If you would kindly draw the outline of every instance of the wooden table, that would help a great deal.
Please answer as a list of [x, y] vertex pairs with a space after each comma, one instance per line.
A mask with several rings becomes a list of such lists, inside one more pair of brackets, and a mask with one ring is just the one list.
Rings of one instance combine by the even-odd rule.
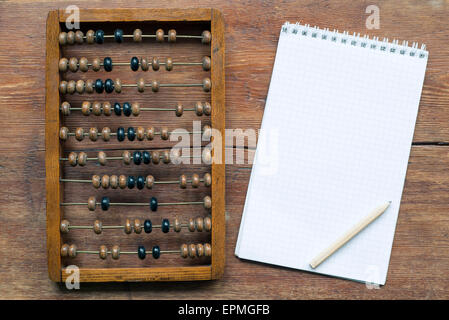
[[[262, 118], [280, 27], [284, 21], [294, 21], [365, 34], [425, 43], [430, 53], [420, 108], [386, 285], [378, 290], [369, 290], [364, 284], [240, 260], [233, 255], [251, 167], [249, 164], [227, 165], [226, 209], [227, 219], [227, 263], [224, 278], [219, 281], [196, 283], [148, 283], [82, 284], [82, 290], [68, 291], [47, 279], [45, 222], [44, 111], [45, 23], [48, 10], [65, 7], [73, 2], [31, 2], [13, 1], [0, 3], [0, 189], [0, 298], [12, 298], [89, 299], [93, 298], [148, 299], [192, 298], [197, 299], [259, 298], [264, 299], [397, 299], [402, 298], [449, 299], [449, 81], [449, 4], [444, 0], [427, 1], [377, 1], [380, 11], [380, 30], [366, 30], [366, 8], [371, 1], [292, 1], [203, 1], [200, 6], [220, 8], [225, 16], [226, 34], [227, 128], [258, 129]], [[144, 7], [145, 2], [98, 1], [77, 1], [78, 5], [88, 8], [115, 7]], [[183, 1], [171, 2], [170, 7], [195, 7], [197, 1]], [[167, 6], [166, 1], [152, 1], [151, 6], [158, 7]]]

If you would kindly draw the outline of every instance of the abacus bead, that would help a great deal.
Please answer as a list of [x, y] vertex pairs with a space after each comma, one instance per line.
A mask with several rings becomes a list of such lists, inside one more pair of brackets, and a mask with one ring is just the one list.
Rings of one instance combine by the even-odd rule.
[[136, 136], [139, 141], [141, 141], [145, 139], [145, 129], [142, 127], [138, 127], [136, 131]]
[[148, 71], [149, 69], [149, 63], [147, 58], [143, 57], [141, 57], [140, 64], [142, 71]]
[[158, 29], [156, 32], [156, 41], [159, 42], [164, 42], [164, 31], [162, 29]]
[[158, 58], [157, 57], [153, 57], [152, 60], [152, 68], [154, 71], [158, 71], [160, 67]]
[[209, 116], [211, 113], [211, 104], [209, 102], [205, 102], [204, 105], [204, 114]]
[[202, 116], [203, 114], [203, 104], [199, 101], [198, 101], [195, 106], [195, 112], [197, 116]]
[[172, 71], [173, 69], [173, 62], [172, 58], [168, 57], [166, 58], [165, 69], [168, 71]]
[[67, 33], [65, 32], [60, 32], [59, 35], [59, 44], [62, 45], [66, 45], [67, 43]]
[[114, 245], [111, 250], [111, 257], [115, 260], [119, 259], [120, 255], [120, 250], [119, 246], [115, 245]]
[[80, 57], [79, 63], [79, 67], [80, 71], [85, 72], [87, 72], [89, 68], [88, 63], [88, 59], [84, 57], [82, 57], [81, 59]]
[[212, 156], [211, 151], [209, 148], [205, 148], [202, 153], [202, 161], [206, 164], [211, 164], [212, 160]]
[[107, 161], [107, 157], [105, 152], [101, 151], [98, 154], [98, 161], [100, 165], [105, 165]]
[[212, 201], [210, 196], [205, 196], [203, 200], [204, 202], [204, 208], [209, 209], [210, 209], [212, 205]]
[[68, 161], [71, 166], [76, 166], [77, 164], [77, 154], [74, 152], [70, 152], [68, 156]]
[[123, 127], [119, 127], [117, 130], [117, 140], [121, 142], [124, 141], [125, 137], [125, 129]]
[[82, 31], [81, 30], [77, 30], [75, 33], [75, 42], [79, 44], [82, 44], [83, 43], [83, 39], [84, 35]]
[[68, 220], [62, 220], [60, 224], [60, 232], [63, 233], [67, 233], [69, 232], [69, 228], [70, 224]]
[[158, 151], [153, 151], [151, 154], [151, 156], [153, 164], [159, 164], [160, 160], [160, 155]]
[[152, 90], [154, 92], [158, 92], [159, 90], [159, 85], [158, 81], [154, 80], [153, 80], [151, 84]]
[[59, 87], [59, 92], [62, 94], [66, 94], [67, 92], [67, 81], [64, 80], [60, 82]]
[[203, 178], [204, 184], [207, 188], [208, 187], [210, 186], [212, 182], [212, 178], [210, 174], [209, 173], [205, 173]]
[[163, 153], [163, 162], [166, 164], [170, 163], [170, 151], [166, 150], [164, 150]]
[[90, 211], [94, 211], [96, 206], [96, 198], [92, 196], [88, 198], [88, 208]]
[[95, 220], [94, 222], [93, 229], [95, 234], [101, 234], [102, 232], [102, 222], [99, 220]]
[[115, 81], [115, 91], [116, 93], [120, 93], [121, 91], [122, 86], [121, 81], [118, 77]]
[[61, 247], [61, 253], [60, 251], [61, 257], [66, 257], [68, 256], [69, 246], [68, 244], [63, 244]]
[[188, 248], [189, 256], [191, 258], [195, 258], [196, 256], [196, 248], [195, 244], [190, 244]]
[[67, 82], [67, 93], [72, 94], [75, 92], [76, 88], [76, 82], [73, 80], [71, 80]]
[[77, 249], [76, 245], [72, 244], [72, 246], [71, 244], [68, 250], [68, 256], [72, 258], [76, 257], [77, 253]]
[[75, 33], [73, 31], [69, 31], [68, 33], [67, 31], [67, 44], [74, 44], [75, 42]]
[[129, 189], [133, 189], [135, 187], [136, 181], [134, 176], [128, 176], [127, 179], [127, 186]]
[[121, 114], [121, 107], [119, 103], [117, 102], [115, 103], [114, 104], [114, 113], [118, 116], [122, 115]]
[[95, 32], [95, 42], [99, 44], [102, 44], [104, 41], [104, 31], [100, 29]]
[[187, 244], [182, 244], [180, 248], [180, 254], [182, 258], [186, 258], [188, 255], [188, 248]]
[[124, 151], [122, 155], [124, 164], [129, 165], [131, 163], [132, 155], [130, 151]]
[[210, 139], [212, 135], [212, 130], [210, 126], [209, 125], [205, 125], [203, 128], [202, 133], [202, 140], [205, 141], [210, 141]]
[[172, 29], [171, 28], [168, 32], [168, 42], [176, 42], [176, 30]]
[[67, 140], [69, 131], [67, 127], [61, 127], [59, 131], [59, 138], [64, 141]]
[[130, 116], [131, 114], [132, 113], [130, 104], [127, 102], [126, 101], [123, 105], [123, 114], [126, 116]]
[[208, 257], [210, 257], [212, 253], [211, 245], [209, 243], [205, 243], [207, 244], [204, 244], [204, 255]]
[[192, 177], [192, 186], [193, 188], [197, 188], [199, 186], [200, 182], [199, 175], [197, 174], [193, 174]]
[[114, 90], [114, 83], [112, 79], [106, 79], [104, 84], [105, 92], [108, 93], [112, 93]]
[[75, 136], [76, 140], [81, 141], [84, 139], [84, 132], [83, 128], [76, 128], [75, 132]]
[[168, 219], [164, 219], [162, 220], [161, 229], [163, 233], [168, 233], [170, 228], [170, 224]]
[[202, 67], [204, 71], [209, 71], [211, 67], [211, 61], [210, 57], [206, 56], [205, 55], [202, 59]]
[[168, 129], [167, 127], [163, 127], [162, 129], [161, 127], [161, 139], [164, 140], [168, 140], [169, 138], [169, 134]]
[[152, 255], [154, 259], [158, 259], [160, 256], [160, 247], [156, 245], [157, 246], [153, 246], [152, 251]]
[[102, 197], [101, 203], [101, 207], [103, 211], [107, 211], [109, 209], [110, 205], [110, 201], [108, 197]]
[[93, 93], [94, 91], [94, 84], [93, 80], [89, 79], [90, 80], [86, 80], [85, 85], [86, 86], [85, 91], [88, 93]]
[[131, 223], [129, 219], [126, 219], [124, 227], [124, 231], [126, 234], [130, 234], [132, 231], [132, 227]]
[[211, 36], [212, 38], [210, 31], [205, 30], [205, 31], [202, 32], [202, 38], [201, 42], [204, 44], [209, 44], [211, 41]]
[[145, 178], [142, 176], [138, 176], [136, 180], [136, 185], [139, 190], [143, 189], [145, 186]]
[[99, 188], [101, 184], [101, 179], [99, 175], [93, 175], [92, 178], [92, 184], [94, 187], [95, 188]]
[[99, 253], [99, 257], [104, 260], [105, 259], [107, 258], [107, 247], [105, 245], [101, 245], [100, 248]]
[[64, 57], [60, 59], [58, 65], [59, 71], [64, 72], [66, 72], [68, 68], [68, 59]]
[[91, 110], [91, 102], [87, 101], [83, 101], [85, 102], [82, 102], [81, 109], [83, 115], [88, 116], [90, 114]]
[[84, 152], [80, 152], [78, 156], [78, 164], [81, 166], [85, 166], [87, 163], [87, 154]]
[[146, 178], [146, 179], [145, 183], [147, 188], [150, 189], [151, 189], [154, 183], [154, 177], [152, 175], [148, 175]]
[[174, 220], [173, 230], [176, 232], [180, 232], [182, 227], [181, 220], [180, 222], [179, 218], [176, 217]]
[[70, 58], [70, 59], [68, 63], [68, 66], [70, 71], [75, 72], [78, 70], [78, 59], [74, 57]]
[[144, 229], [145, 233], [151, 233], [152, 231], [152, 224], [151, 220], [148, 219], [144, 221]]
[[142, 155], [140, 151], [134, 151], [133, 154], [133, 160], [134, 164], [139, 165], [141, 164], [142, 160]]
[[144, 246], [138, 246], [138, 256], [141, 260], [145, 259], [146, 255], [146, 251]]
[[150, 207], [151, 211], [157, 211], [158, 203], [157, 199], [154, 197], [153, 196], [150, 200]]
[[133, 127], [129, 127], [127, 131], [127, 136], [129, 141], [134, 141], [136, 136], [135, 129]]
[[114, 38], [117, 43], [122, 43], [123, 41], [123, 30], [119, 29], [115, 29], [114, 34]]
[[205, 92], [209, 92], [211, 88], [211, 80], [208, 78], [204, 78], [202, 83], [203, 85], [203, 89]]
[[93, 127], [89, 129], [89, 137], [91, 141], [97, 141], [98, 135], [98, 129], [95, 127]]
[[101, 60], [98, 58], [94, 58], [92, 62], [92, 67], [93, 71], [97, 71], [96, 72], [100, 70], [101, 68]]
[[109, 188], [110, 184], [110, 177], [107, 175], [103, 175], [101, 179], [101, 184], [102, 188], [107, 189]]
[[108, 72], [112, 71], [113, 67], [112, 60], [110, 57], [105, 57], [103, 63], [104, 68], [106, 72]]
[[86, 34], [86, 42], [89, 44], [93, 44], [95, 41], [95, 32], [92, 30], [88, 30]]
[[210, 232], [212, 228], [212, 222], [210, 217], [205, 217], [204, 220], [204, 229], [206, 232]]
[[180, 188], [185, 189], [187, 185], [187, 179], [185, 175], [184, 174], [180, 176]]
[[133, 103], [131, 107], [131, 111], [134, 116], [138, 116], [140, 113], [140, 107], [139, 103], [135, 102], [136, 103]]
[[110, 116], [112, 113], [112, 108], [111, 103], [106, 101], [107, 102], [103, 102], [102, 108], [103, 106], [103, 114], [106, 116]]
[[143, 78], [140, 78], [137, 83], [137, 87], [139, 92], [144, 92], [145, 88], [145, 82]]
[[97, 116], [101, 115], [101, 103], [97, 101], [94, 101], [92, 105], [92, 113]]
[[188, 229], [190, 232], [194, 232], [195, 230], [195, 220], [192, 218], [189, 219]]
[[142, 31], [139, 29], [135, 29], [133, 33], [133, 38], [134, 42], [141, 42], [142, 40]]
[[149, 140], [153, 140], [154, 138], [154, 133], [155, 131], [153, 127], [149, 127], [146, 132], [147, 139]]
[[110, 185], [112, 189], [116, 189], [118, 186], [118, 179], [117, 175], [111, 175], [110, 178]]
[[139, 61], [137, 57], [132, 57], [130, 61], [130, 67], [132, 71], [137, 71], [139, 67]]
[[178, 103], [176, 107], [176, 109], [175, 113], [177, 117], [181, 117], [183, 113], [183, 108], [182, 104]]
[[76, 86], [76, 92], [80, 94], [84, 93], [85, 88], [85, 84], [84, 81], [80, 79], [81, 80], [77, 80], [76, 83], [75, 88]]
[[139, 219], [135, 219], [134, 222], [134, 231], [136, 234], [140, 234], [142, 231], [142, 225]]
[[95, 82], [95, 91], [98, 93], [103, 93], [104, 89], [104, 84], [102, 80], [101, 79], [97, 79]]
[[202, 257], [204, 254], [204, 246], [201, 244], [197, 244], [196, 247], [197, 256], [200, 257]]
[[196, 229], [198, 232], [202, 232], [203, 231], [204, 223], [203, 219], [202, 217], [199, 217], [195, 218], [195, 223]]

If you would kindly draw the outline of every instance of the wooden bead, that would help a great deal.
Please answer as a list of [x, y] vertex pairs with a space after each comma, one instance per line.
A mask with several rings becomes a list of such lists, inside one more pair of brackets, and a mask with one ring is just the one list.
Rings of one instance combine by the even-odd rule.
[[110, 182], [110, 177], [107, 175], [103, 175], [101, 179], [101, 182], [102, 188], [107, 189], [109, 188]]
[[168, 71], [172, 71], [173, 69], [173, 59], [171, 57], [167, 57], [166, 60], [165, 65], [165, 69]]
[[67, 233], [69, 232], [69, 228], [70, 224], [68, 220], [62, 220], [60, 224], [60, 232], [63, 233]]
[[135, 29], [133, 33], [133, 41], [136, 42], [142, 42], [142, 31], [139, 29]]
[[85, 85], [85, 91], [88, 93], [93, 93], [94, 91], [94, 87], [93, 83], [94, 84], [93, 80], [89, 79], [90, 80], [86, 80]]
[[154, 92], [158, 92], [159, 90], [159, 85], [158, 81], [154, 80], [152, 80], [151, 87], [152, 87], [152, 91]]
[[80, 30], [77, 30], [75, 33], [75, 42], [78, 44], [82, 44], [83, 42], [84, 33]]
[[58, 65], [59, 71], [64, 72], [66, 72], [68, 68], [68, 59], [64, 57], [60, 59]]
[[195, 258], [197, 254], [196, 252], [196, 248], [195, 244], [190, 244], [188, 247], [188, 253], [190, 258]]
[[77, 164], [77, 154], [74, 152], [70, 152], [68, 156], [68, 161], [71, 166], [76, 166]]
[[211, 164], [212, 162], [212, 156], [210, 148], [205, 148], [202, 153], [202, 160], [204, 164]]
[[146, 178], [146, 187], [149, 189], [151, 189], [154, 183], [154, 177], [152, 175], [148, 175]]
[[206, 257], [210, 257], [212, 254], [212, 249], [210, 244], [209, 243], [205, 243], [207, 244], [204, 244], [204, 254]]
[[166, 150], [164, 150], [163, 153], [163, 163], [168, 164], [169, 164], [171, 160], [170, 157], [170, 151]]
[[118, 186], [118, 176], [116, 175], [111, 175], [110, 178], [110, 185], [112, 189], [116, 189]]
[[110, 140], [111, 130], [109, 127], [104, 127], [102, 130], [102, 138], [104, 141], [108, 141]]
[[160, 67], [158, 58], [157, 57], [153, 57], [152, 59], [151, 66], [152, 64], [152, 68], [154, 71], [158, 71]]
[[67, 101], [63, 101], [65, 102], [62, 102], [61, 107], [61, 113], [66, 116], [70, 115], [71, 111], [71, 106]]
[[202, 133], [202, 141], [210, 141], [212, 134], [212, 129], [209, 125], [205, 125], [203, 128]]
[[69, 246], [68, 244], [63, 244], [61, 247], [61, 253], [60, 251], [61, 257], [66, 257], [68, 256]]
[[135, 219], [134, 222], [134, 231], [136, 234], [140, 234], [142, 231], [142, 225], [140, 220], [139, 219]]
[[60, 82], [59, 87], [59, 92], [62, 94], [66, 94], [67, 92], [67, 81], [64, 80]]
[[181, 175], [180, 178], [180, 188], [185, 189], [187, 185], [187, 179], [185, 175]]
[[181, 103], [178, 103], [176, 107], [176, 109], [175, 113], [177, 117], [181, 117], [183, 113], [183, 107]]
[[98, 137], [98, 129], [95, 127], [91, 127], [89, 130], [89, 137], [91, 141], [97, 141]]
[[59, 138], [64, 141], [68, 139], [68, 135], [69, 131], [67, 127], [61, 127], [59, 131]]
[[212, 207], [212, 201], [210, 196], [205, 196], [203, 200], [204, 204], [204, 208], [209, 209]]
[[201, 244], [197, 244], [196, 247], [197, 256], [200, 257], [204, 256], [204, 246]]
[[86, 57], [82, 57], [81, 59], [80, 57], [79, 64], [79, 70], [83, 72], [87, 72], [89, 68], [88, 65], [88, 59]]
[[169, 42], [173, 43], [176, 42], [176, 30], [172, 29], [171, 28], [168, 32], [168, 42]]
[[142, 127], [138, 127], [136, 131], [136, 136], [137, 140], [141, 141], [145, 139], [145, 129]]
[[208, 187], [210, 186], [212, 182], [212, 178], [210, 173], [205, 173], [203, 178], [204, 184], [207, 188]]
[[92, 62], [92, 69], [97, 72], [98, 71], [101, 69], [101, 62], [100, 58], [94, 58]]
[[192, 186], [193, 188], [197, 188], [198, 187], [200, 183], [200, 179], [198, 174], [193, 174], [192, 177]]
[[136, 103], [132, 103], [131, 108], [132, 113], [134, 116], [138, 116], [140, 113], [140, 107], [139, 103], [135, 102]]
[[78, 70], [78, 59], [74, 57], [73, 57], [69, 59], [68, 66], [70, 71], [75, 72]]
[[102, 232], [102, 222], [100, 220], [96, 220], [94, 221], [93, 230], [95, 234], [101, 234]]
[[132, 155], [130, 151], [124, 151], [122, 154], [124, 164], [128, 165], [130, 164], [132, 159]]
[[204, 78], [202, 83], [203, 85], [203, 91], [208, 92], [210, 91], [211, 87], [212, 83], [211, 85], [211, 80], [208, 78]]
[[76, 92], [80, 94], [84, 93], [85, 88], [85, 84], [84, 80], [80, 80], [76, 81]]
[[182, 244], [180, 248], [180, 254], [182, 258], [186, 258], [188, 255], [188, 248], [187, 244]]
[[102, 103], [103, 114], [106, 116], [110, 116], [112, 113], [112, 107], [111, 103], [106, 101]]
[[81, 108], [82, 114], [86, 116], [90, 115], [91, 109], [91, 102], [87, 101], [83, 101], [85, 102], [82, 102]]
[[89, 44], [93, 44], [95, 41], [95, 32], [92, 30], [88, 30], [86, 34], [86, 42]]
[[100, 164], [101, 165], [105, 165], [107, 163], [107, 159], [106, 159], [107, 157], [105, 152], [101, 151], [98, 154], [98, 161]]
[[198, 232], [202, 232], [203, 230], [204, 225], [204, 221], [202, 217], [199, 217], [195, 218], [195, 225], [196, 229]]
[[156, 41], [159, 42], [164, 42], [164, 31], [162, 29], [158, 29], [156, 32]]
[[203, 219], [204, 225], [204, 229], [206, 232], [210, 232], [212, 228], [212, 222], [210, 217], [206, 217]]
[[195, 220], [192, 218], [189, 219], [188, 228], [190, 232], [194, 232], [195, 230]]
[[71, 80], [67, 82], [67, 93], [72, 94], [76, 91], [76, 82], [73, 80]]
[[67, 44], [70, 44], [71, 45], [75, 43], [75, 33], [73, 31], [69, 31], [68, 33], [67, 31]]
[[143, 78], [140, 78], [137, 83], [137, 87], [139, 92], [144, 92], [145, 88], [145, 82]]
[[210, 32], [206, 30], [202, 32], [202, 41], [201, 39], [202, 44], [210, 44], [212, 36]]
[[114, 245], [111, 250], [111, 257], [115, 260], [119, 259], [120, 255], [120, 250], [119, 246], [115, 245]]
[[62, 45], [66, 45], [67, 43], [67, 33], [65, 32], [60, 32], [59, 34], [58, 41], [59, 39], [59, 44]]
[[160, 160], [160, 155], [158, 151], [154, 151], [150, 154], [152, 155], [152, 160], [153, 164], [159, 164]]
[[211, 58], [207, 56], [204, 56], [202, 59], [202, 67], [204, 71], [209, 71], [211, 68]]
[[96, 207], [96, 198], [92, 196], [88, 198], [88, 208], [90, 211], [94, 211]]
[[73, 244], [69, 246], [68, 252], [68, 256], [72, 258], [75, 258], [77, 254], [77, 249], [76, 245]]
[[101, 184], [101, 180], [99, 175], [93, 175], [92, 178], [92, 183], [93, 187], [98, 189], [99, 188]]
[[149, 63], [147, 58], [143, 57], [141, 57], [141, 59], [140, 63], [142, 71], [148, 71], [149, 69]]
[[82, 128], [76, 128], [75, 132], [75, 136], [76, 140], [81, 141], [84, 139], [84, 129]]
[[146, 132], [147, 139], [149, 140], [153, 140], [154, 138], [154, 134], [155, 132], [154, 127], [149, 127]]
[[85, 166], [87, 163], [87, 154], [84, 152], [80, 152], [78, 156], [78, 164], [81, 166]]
[[205, 102], [204, 105], [204, 114], [209, 116], [210, 114], [211, 116], [211, 104], [209, 102]]
[[197, 116], [202, 116], [203, 114], [203, 106], [202, 102], [198, 101], [199, 102], [196, 102], [195, 108], [195, 112]]
[[126, 234], [130, 234], [132, 231], [132, 227], [131, 223], [129, 219], [126, 219], [124, 227], [124, 231]]
[[179, 219], [179, 218], [176, 217], [174, 220], [174, 223], [173, 228], [175, 232], [180, 232], [182, 227], [181, 222]]
[[102, 112], [102, 106], [100, 102], [96, 101], [94, 101], [92, 105], [92, 113], [97, 116], [100, 116]]
[[104, 260], [105, 259], [107, 258], [107, 247], [105, 245], [101, 245], [99, 251], [99, 257]]
[[119, 178], [119, 187], [122, 189], [126, 188], [127, 184], [127, 179], [125, 175], [120, 175]]
[[120, 79], [118, 77], [115, 81], [115, 86], [114, 88], [116, 93], [120, 93], [121, 92], [122, 84]]
[[169, 138], [169, 134], [168, 129], [167, 127], [163, 127], [162, 129], [161, 127], [161, 139], [164, 140], [168, 140]]

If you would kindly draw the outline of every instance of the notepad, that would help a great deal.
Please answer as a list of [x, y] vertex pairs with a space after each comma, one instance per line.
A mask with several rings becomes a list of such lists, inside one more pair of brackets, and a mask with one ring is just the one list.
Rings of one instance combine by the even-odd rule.
[[[273, 71], [235, 252], [238, 257], [251, 260], [370, 283], [385, 284], [396, 225], [428, 56], [425, 46], [363, 36], [302, 25], [285, 23], [281, 29]], [[314, 270], [308, 263], [319, 253], [331, 244], [355, 223], [385, 201], [392, 201], [390, 208], [380, 217]]]

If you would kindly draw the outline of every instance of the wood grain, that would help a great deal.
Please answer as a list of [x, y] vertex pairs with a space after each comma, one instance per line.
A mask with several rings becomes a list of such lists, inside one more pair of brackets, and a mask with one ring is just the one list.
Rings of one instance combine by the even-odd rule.
[[[82, 290], [70, 292], [48, 280], [46, 259], [45, 174], [45, 20], [49, 9], [64, 8], [73, 2], [68, 1], [56, 2], [39, 1], [35, 2], [8, 1], [0, 3], [0, 123], [2, 129], [0, 137], [0, 212], [0, 294], [0, 298], [99, 299], [168, 299], [173, 298], [214, 299], [227, 298], [308, 299], [449, 299], [449, 199], [448, 146], [413, 146], [395, 237], [386, 285], [377, 290], [370, 290], [363, 284], [298, 271], [239, 260], [233, 255], [250, 172], [251, 164], [226, 165], [226, 265], [223, 279], [209, 282], [164, 283], [146, 284], [131, 283], [82, 285]], [[382, 37], [395, 38], [425, 43], [430, 52], [415, 134], [414, 142], [449, 142], [449, 68], [447, 39], [449, 38], [448, 3], [444, 1], [378, 1], [382, 27], [378, 30], [365, 30], [365, 8], [372, 3], [367, 1], [256, 1], [203, 1], [200, 6], [217, 8], [223, 12], [225, 21], [226, 61], [226, 128], [258, 129], [262, 118], [280, 27], [284, 21], [295, 21]], [[142, 7], [196, 7], [199, 3], [189, 0], [169, 2], [78, 1], [77, 5], [87, 8]]]

